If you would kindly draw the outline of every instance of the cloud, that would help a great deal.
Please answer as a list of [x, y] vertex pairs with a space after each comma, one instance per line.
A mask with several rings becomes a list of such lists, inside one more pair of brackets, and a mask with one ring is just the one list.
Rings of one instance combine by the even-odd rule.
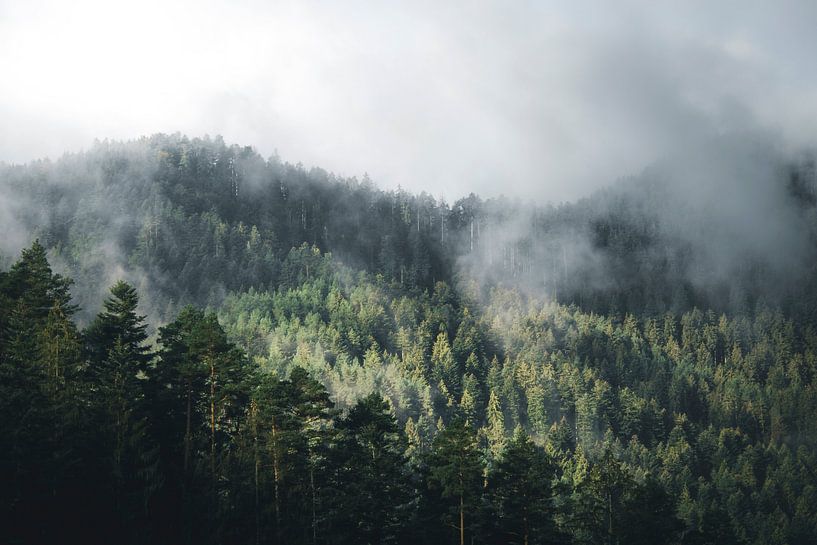
[[817, 48], [817, 10], [812, 2], [651, 4], [640, 2], [449, 3], [415, 2], [227, 1], [134, 2], [10, 0], [0, 7], [0, 158], [18, 162], [88, 146], [94, 138], [130, 138], [159, 131], [223, 135], [228, 141], [253, 145], [265, 156], [277, 150], [284, 159], [322, 167], [344, 175], [370, 174], [381, 187], [403, 187], [452, 199], [472, 191], [488, 196], [502, 193], [555, 201], [571, 199], [724, 131], [761, 127], [776, 131], [785, 146], [810, 145], [817, 114], [817, 73], [811, 53]]

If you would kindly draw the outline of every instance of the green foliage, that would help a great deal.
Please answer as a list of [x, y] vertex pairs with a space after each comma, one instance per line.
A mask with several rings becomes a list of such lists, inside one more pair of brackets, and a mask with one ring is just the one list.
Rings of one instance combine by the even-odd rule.
[[340, 434], [341, 456], [339, 463], [343, 470], [344, 479], [339, 485], [339, 531], [346, 532], [345, 539], [349, 543], [385, 543], [397, 541], [412, 522], [411, 490], [406, 457], [406, 441], [388, 404], [379, 394], [373, 393], [361, 399], [337, 425]]
[[439, 491], [446, 509], [443, 514], [442, 520], [448, 525], [458, 528], [461, 545], [465, 535], [471, 536], [477, 532], [479, 527], [477, 515], [480, 502], [484, 467], [478, 447], [475, 430], [463, 419], [456, 419], [436, 435], [430, 451], [428, 462], [428, 486]]
[[518, 428], [499, 461], [489, 476], [486, 494], [492, 510], [493, 531], [497, 541], [510, 544], [559, 543], [563, 538], [556, 529], [555, 518], [555, 505], [552, 483], [555, 479], [557, 466], [555, 462], [541, 447], [537, 447], [522, 429]]
[[[0, 179], [48, 209], [48, 226], [33, 217], [21, 220], [43, 236], [0, 276], [0, 466], [0, 509], [11, 516], [3, 542], [258, 543], [658, 543], [810, 543], [816, 534], [817, 342], [811, 284], [763, 288], [773, 271], [760, 262], [736, 271], [728, 289], [694, 287], [686, 279], [688, 249], [666, 238], [654, 213], [637, 212], [625, 197], [602, 206], [598, 200], [536, 211], [521, 240], [501, 241], [503, 221], [524, 209], [509, 202], [465, 198], [450, 207], [425, 195], [412, 196], [258, 157], [251, 149], [227, 146], [220, 140], [159, 136], [128, 145], [102, 144], [85, 154], [33, 169], [3, 167]], [[144, 288], [142, 301], [129, 283], [116, 282], [97, 316], [94, 290], [77, 290], [84, 313], [71, 304], [72, 281], [52, 271], [47, 255], [88, 287], [120, 266]], [[612, 276], [604, 281], [570, 265], [565, 241], [573, 232], [587, 235]], [[490, 280], [482, 285], [452, 273], [454, 263], [470, 265]], [[164, 317], [152, 346], [149, 326], [139, 312]], [[76, 180], [78, 190], [69, 194], [56, 180]], [[648, 187], [645, 203], [660, 204]], [[121, 222], [135, 202], [139, 211]]]

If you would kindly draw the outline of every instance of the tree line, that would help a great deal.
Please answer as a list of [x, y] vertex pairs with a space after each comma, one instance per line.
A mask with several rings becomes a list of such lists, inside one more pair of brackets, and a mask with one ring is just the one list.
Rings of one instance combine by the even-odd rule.
[[[764, 248], [738, 253], [726, 239], [717, 214], [695, 209], [653, 171], [621, 182], [574, 203], [539, 205], [501, 197], [484, 199], [472, 194], [451, 203], [424, 193], [379, 189], [367, 176], [343, 178], [322, 170], [284, 162], [276, 156], [265, 159], [249, 146], [228, 145], [221, 139], [159, 134], [129, 142], [101, 141], [85, 152], [23, 165], [0, 165], [0, 187], [16, 204], [2, 225], [13, 238], [27, 242], [37, 236], [52, 253], [52, 260], [76, 280], [75, 297], [88, 314], [100, 304], [104, 294], [97, 288], [120, 269], [146, 293], [143, 302], [161, 320], [173, 318], [186, 304], [218, 307], [227, 293], [249, 289], [272, 290], [289, 280], [286, 259], [291, 249], [306, 244], [333, 254], [336, 261], [407, 287], [431, 290], [436, 282], [474, 276], [483, 285], [502, 285], [540, 294], [598, 313], [660, 314], [701, 308], [746, 313], [764, 305], [779, 306], [790, 315], [815, 320], [814, 241], [779, 240], [771, 246], [790, 249], [788, 262]], [[813, 233], [817, 225], [817, 183], [813, 158], [807, 157], [781, 164], [779, 177], [765, 181], [790, 220], [783, 233]]]
[[[35, 242], [0, 278], [2, 321], [0, 344], [3, 496], [6, 542], [389, 543], [806, 543], [814, 537], [812, 413], [815, 342], [774, 314], [732, 322], [692, 312], [680, 320], [615, 321], [562, 307], [519, 309], [518, 293], [498, 292], [481, 315], [492, 316], [495, 330], [470, 317], [465, 301], [439, 287], [424, 297], [407, 293], [392, 300], [405, 307], [415, 300], [417, 316], [437, 310], [455, 326], [451, 344], [441, 327], [427, 354], [416, 355], [408, 341], [398, 363], [420, 383], [435, 384], [428, 413], [405, 405], [383, 377], [338, 405], [323, 382], [315, 358], [283, 353], [280, 368], [235, 346], [214, 313], [186, 307], [150, 341], [134, 287], [117, 281], [96, 317], [81, 331], [74, 322], [69, 279], [52, 272], [43, 247]], [[314, 277], [298, 290], [290, 288], [271, 294], [273, 304], [294, 319], [306, 311], [301, 296], [317, 296]], [[382, 373], [400, 350], [387, 329], [375, 368], [371, 346], [354, 365]], [[329, 315], [330, 324], [353, 330], [376, 309], [352, 306], [350, 315]], [[276, 322], [297, 334], [330, 333], [305, 317], [302, 330], [280, 314]], [[339, 282], [329, 300], [341, 309], [345, 290]], [[351, 289], [378, 289], [359, 276]], [[323, 281], [340, 277], [326, 269]]]
[[[368, 179], [344, 179], [213, 139], [158, 135], [130, 143], [102, 142], [87, 152], [21, 166], [0, 165], [0, 186], [19, 206], [4, 221], [7, 241], [41, 239], [17, 256], [0, 256], [0, 470], [5, 542], [420, 543], [812, 543], [817, 532], [816, 353], [813, 243], [802, 247], [797, 262], [772, 263], [764, 255], [742, 255], [706, 282], [699, 280], [725, 263], [668, 228], [676, 204], [667, 188], [644, 176], [574, 203], [543, 207], [471, 196], [450, 205], [427, 195], [377, 189]], [[817, 219], [813, 162], [783, 168], [781, 198], [808, 240]], [[681, 210], [702, 233], [716, 236], [706, 218]]]
[[285, 379], [259, 372], [225, 335], [214, 314], [186, 307], [175, 320], [159, 329], [157, 346], [148, 345], [144, 318], [137, 313], [138, 297], [132, 286], [117, 281], [97, 318], [81, 332], [71, 320], [70, 280], [51, 272], [43, 247], [36, 242], [0, 279], [3, 315], [1, 352], [3, 444], [0, 449], [4, 478], [2, 509], [6, 513], [5, 542], [340, 543], [433, 542], [454, 537], [505, 536], [510, 542], [539, 543], [557, 539], [550, 483], [556, 473], [552, 458], [520, 429], [504, 450], [502, 460], [488, 473], [478, 447], [475, 430], [461, 418], [442, 428], [427, 452], [410, 462], [407, 439], [387, 401], [375, 392], [361, 398], [344, 415], [336, 409], [325, 388], [297, 366]]

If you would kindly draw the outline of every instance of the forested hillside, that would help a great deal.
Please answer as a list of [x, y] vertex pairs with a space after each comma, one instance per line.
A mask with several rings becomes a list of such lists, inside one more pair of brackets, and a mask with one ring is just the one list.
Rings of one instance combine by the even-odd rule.
[[[729, 182], [712, 189], [698, 172], [661, 165], [573, 204], [541, 205], [471, 196], [452, 203], [288, 164], [218, 140], [159, 135], [128, 143], [104, 142], [83, 153], [21, 166], [0, 166], [6, 256], [0, 283], [0, 459], [0, 508], [7, 516], [3, 543], [551, 543], [748, 544], [817, 542], [817, 338], [814, 283], [817, 182], [812, 159], [765, 156], [739, 168], [713, 170]], [[678, 172], [691, 177], [688, 185], [676, 185]]]
[[[437, 281], [477, 280], [481, 286], [504, 285], [594, 311], [619, 314], [629, 311], [657, 316], [666, 311], [683, 312], [695, 307], [748, 313], [764, 302], [813, 319], [817, 224], [817, 179], [813, 157], [780, 157], [759, 143], [715, 144], [706, 156], [659, 164], [635, 179], [624, 180], [575, 203], [539, 205], [501, 198], [483, 200], [472, 194], [451, 204], [428, 195], [378, 189], [369, 179], [339, 178], [320, 169], [284, 163], [275, 156], [265, 161], [251, 147], [227, 146], [220, 138], [190, 139], [177, 135], [158, 135], [132, 142], [101, 142], [88, 151], [20, 166], [0, 165], [4, 237], [0, 247], [8, 264], [36, 236], [49, 250], [53, 265], [76, 280], [73, 295], [88, 319], [105, 296], [105, 287], [124, 276], [142, 289], [144, 308], [159, 319], [170, 319], [184, 304], [218, 307], [228, 292], [298, 286], [301, 273], [292, 269], [288, 251], [305, 243], [332, 255], [335, 261], [411, 288], [431, 289]], [[697, 161], [707, 176], [688, 166]]]

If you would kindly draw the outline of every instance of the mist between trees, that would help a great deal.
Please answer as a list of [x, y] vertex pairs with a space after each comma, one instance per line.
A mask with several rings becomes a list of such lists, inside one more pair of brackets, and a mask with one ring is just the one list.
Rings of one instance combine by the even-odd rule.
[[450, 205], [424, 194], [379, 190], [369, 179], [342, 179], [209, 138], [158, 135], [128, 143], [102, 142], [86, 153], [0, 169], [6, 265], [2, 276], [3, 427], [2, 465], [11, 477], [2, 501], [17, 522], [9, 531], [17, 541], [54, 540], [63, 529], [69, 539], [106, 541], [338, 543], [350, 542], [805, 543], [816, 535], [813, 460], [815, 396], [814, 274], [815, 172], [810, 156], [787, 157], [760, 135], [741, 135], [705, 143], [693, 155], [671, 158], [574, 204], [544, 205], [471, 195]]
[[758, 302], [791, 305], [794, 287], [813, 278], [815, 174], [812, 156], [785, 157], [765, 135], [751, 133], [718, 138], [651, 167], [638, 177], [621, 181], [576, 203], [540, 205], [501, 198], [483, 200], [473, 194], [450, 205], [425, 194], [380, 190], [367, 178], [340, 179], [324, 171], [284, 163], [276, 157], [264, 160], [248, 147], [228, 146], [220, 139], [160, 135], [129, 142], [101, 142], [87, 152], [1, 169], [3, 252], [7, 261], [36, 237], [48, 248], [55, 267], [75, 278], [74, 297], [84, 309], [96, 308], [110, 283], [123, 276], [146, 293], [143, 308], [159, 321], [187, 303], [217, 306], [229, 291], [273, 288], [287, 280], [286, 253], [305, 242], [333, 255], [335, 261], [410, 287], [430, 287], [438, 280], [476, 281], [482, 289], [498, 283], [596, 311], [682, 311], [695, 306], [726, 310], [751, 310]]

